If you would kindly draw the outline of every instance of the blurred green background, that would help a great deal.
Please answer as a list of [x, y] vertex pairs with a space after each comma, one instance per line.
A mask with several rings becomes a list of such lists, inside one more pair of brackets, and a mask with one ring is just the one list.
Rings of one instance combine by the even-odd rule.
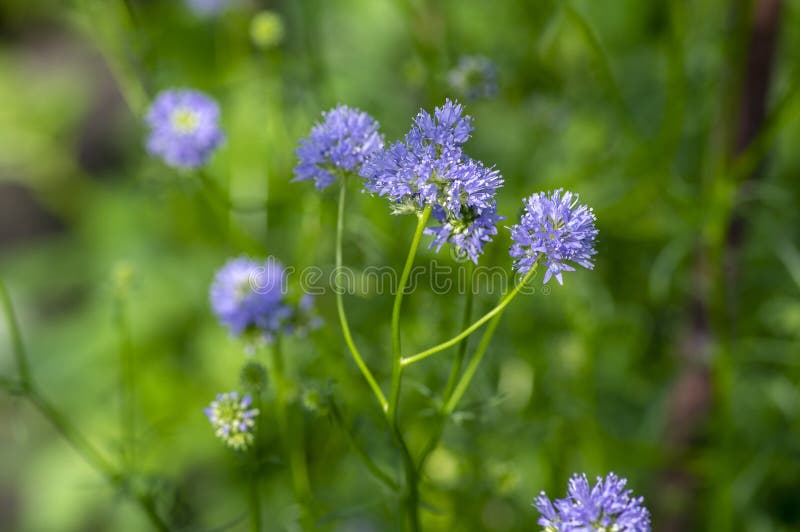
[[[214, 17], [198, 17], [177, 0], [0, 1], [0, 271], [16, 306], [35, 377], [44, 394], [112, 461], [120, 455], [120, 352], [129, 345], [135, 358], [136, 480], [155, 490], [158, 511], [179, 530], [246, 530], [246, 472], [242, 460], [214, 437], [201, 410], [216, 393], [235, 388], [245, 354], [211, 315], [206, 294], [214, 271], [233, 255], [276, 256], [287, 265], [332, 267], [335, 193], [292, 182], [293, 150], [323, 110], [342, 102], [373, 114], [390, 140], [403, 136], [415, 112], [458, 96], [448, 84], [448, 73], [463, 55], [483, 55], [497, 65], [499, 88], [496, 98], [465, 102], [476, 127], [466, 152], [504, 173], [498, 208], [509, 226], [518, 217], [522, 196], [563, 185], [595, 209], [600, 232], [596, 270], [565, 275], [565, 284], [514, 301], [460, 410], [428, 464], [423, 485], [423, 523], [428, 530], [535, 530], [538, 514], [529, 504], [541, 489], [561, 497], [572, 472], [624, 475], [654, 514], [654, 530], [800, 530], [800, 132], [800, 5], [797, 1], [749, 0], [468, 1], [464, 0], [241, 0]], [[0, 395], [0, 529], [32, 531], [148, 530], [143, 513], [84, 462], [23, 396]], [[227, 142], [212, 160], [208, 174], [238, 202], [268, 202], [267, 211], [231, 212], [192, 175], [182, 175], [146, 157], [141, 116], [151, 96], [170, 87], [193, 87], [214, 95], [222, 106]], [[400, 527], [394, 496], [371, 478], [331, 419], [296, 409], [306, 428], [306, 450], [323, 530], [394, 530]], [[332, 391], [357, 438], [386, 469], [399, 472], [399, 459], [372, 396], [343, 347], [331, 294], [317, 299], [326, 326], [285, 346], [291, 372], [298, 381]], [[413, 229], [414, 219], [390, 215], [385, 201], [352, 191], [344, 260], [357, 270], [373, 264], [401, 266]], [[346, 299], [354, 335], [382, 384], [388, 383], [391, 298], [366, 291]], [[421, 349], [457, 332], [464, 297], [420, 291], [405, 299], [405, 343]], [[431, 395], [444, 387], [451, 351], [411, 368], [402, 415], [412, 447], [420, 448], [430, 427]], [[297, 511], [274, 435], [262, 492], [268, 530], [297, 529]], [[279, 14], [284, 26], [278, 43], [253, 42], [250, 22], [264, 8]], [[502, 228], [480, 263], [510, 269], [508, 230]], [[9, 330], [0, 326], [0, 375], [16, 378]], [[424, 250], [418, 260], [452, 263], [449, 253]], [[484, 296], [478, 308], [489, 309], [496, 296]], [[274, 427], [270, 411], [260, 421]]]

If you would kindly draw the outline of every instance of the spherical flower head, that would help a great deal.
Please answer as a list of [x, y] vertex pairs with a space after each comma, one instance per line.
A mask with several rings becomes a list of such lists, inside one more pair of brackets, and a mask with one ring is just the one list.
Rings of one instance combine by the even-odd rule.
[[147, 113], [146, 120], [150, 133], [147, 143], [147, 150], [151, 155], [160, 157], [167, 165], [181, 169], [192, 169], [204, 165], [218, 146], [223, 142], [224, 136], [219, 124], [220, 114], [219, 106], [213, 99], [199, 91], [188, 89], [176, 89], [161, 92], [154, 100]]
[[535, 500], [534, 505], [541, 514], [538, 524], [547, 532], [576, 532], [580, 531], [619, 532], [651, 532], [650, 513], [644, 506], [642, 497], [632, 497], [632, 490], [625, 490], [626, 479], [617, 477], [614, 473], [610, 473], [604, 478], [598, 477], [595, 485], [591, 488], [585, 474], [573, 476], [569, 482], [568, 497], [551, 502], [543, 491]]
[[433, 115], [423, 110], [419, 111], [410, 130], [403, 141], [398, 141], [382, 152], [369, 159], [362, 169], [361, 175], [365, 180], [365, 187], [369, 192], [386, 197], [395, 204], [395, 212], [414, 212], [427, 205], [434, 205], [444, 193], [444, 189], [458, 179], [464, 170], [460, 166], [466, 162], [461, 147], [468, 140], [472, 130], [471, 117], [463, 114], [463, 106], [447, 99], [444, 105], [436, 108]]
[[487, 99], [494, 98], [498, 91], [498, 73], [496, 65], [486, 57], [480, 56], [462, 56], [457, 66], [448, 73], [448, 83], [453, 90], [469, 100]]
[[550, 192], [543, 192], [535, 194], [524, 200], [524, 211], [519, 224], [510, 227], [513, 243], [509, 254], [515, 259], [514, 268], [522, 275], [526, 274], [537, 261], [541, 261], [547, 269], [542, 283], [547, 283], [551, 277], [555, 277], [559, 283], [563, 285], [562, 272], [576, 270], [571, 264], [577, 264], [589, 269], [593, 268], [592, 258], [596, 253], [594, 246], [598, 231], [595, 227], [595, 217], [591, 208], [579, 203], [578, 195], [561, 189]]
[[273, 258], [261, 262], [245, 257], [240, 257], [229, 261], [217, 272], [210, 288], [210, 301], [213, 310], [223, 325], [227, 326], [233, 336], [237, 336], [247, 331], [254, 330], [265, 335], [268, 341], [274, 333], [281, 332], [284, 325], [292, 316], [292, 309], [284, 302], [285, 282], [285, 271], [282, 265]]
[[255, 425], [255, 418], [259, 413], [258, 409], [252, 407], [252, 398], [247, 395], [240, 397], [238, 393], [234, 391], [233, 392], [218, 394], [216, 398], [204, 412], [215, 430], [215, 435], [221, 439], [230, 447], [236, 450], [244, 450], [252, 444], [254, 439], [252, 430]]
[[358, 172], [362, 164], [371, 156], [383, 149], [383, 136], [378, 132], [379, 124], [365, 112], [345, 106], [340, 106], [323, 113], [323, 121], [316, 124], [307, 138], [301, 139], [299, 147], [295, 151], [299, 161], [294, 170], [295, 181], [314, 180], [318, 190], [333, 184], [339, 171]]
[[454, 247], [457, 253], [468, 257], [476, 263], [485, 245], [497, 232], [495, 225], [501, 218], [496, 213], [496, 191], [504, 182], [498, 171], [464, 155], [461, 147], [469, 138], [472, 129], [471, 118], [463, 113], [463, 106], [448, 99], [443, 106], [436, 108], [432, 115], [423, 110], [419, 112], [403, 142], [398, 142], [369, 160], [362, 170], [366, 190], [386, 197], [393, 203], [394, 213], [418, 213], [426, 207], [431, 207], [433, 218], [441, 224], [425, 231], [435, 237], [430, 246], [439, 250], [446, 242]]

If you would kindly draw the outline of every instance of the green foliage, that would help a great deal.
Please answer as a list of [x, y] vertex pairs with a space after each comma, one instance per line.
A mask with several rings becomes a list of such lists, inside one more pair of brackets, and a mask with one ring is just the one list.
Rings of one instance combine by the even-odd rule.
[[[86, 0], [57, 3], [17, 1], [0, 4], [0, 272], [15, 304], [37, 387], [114, 464], [131, 459], [130, 484], [107, 483], [20, 393], [10, 331], [0, 326], [0, 385], [11, 392], [0, 397], [0, 530], [145, 530], [149, 525], [132, 492], [153, 495], [158, 513], [178, 530], [247, 529], [249, 463], [216, 440], [202, 410], [217, 392], [236, 388], [247, 346], [230, 338], [210, 314], [207, 292], [214, 271], [231, 255], [276, 256], [287, 265], [333, 269], [337, 194], [292, 182], [293, 149], [322, 111], [341, 102], [372, 113], [391, 140], [403, 135], [418, 108], [432, 109], [448, 96], [447, 73], [463, 54], [481, 54], [497, 62], [500, 87], [498, 98], [467, 104], [477, 128], [466, 150], [504, 173], [498, 211], [514, 224], [524, 195], [563, 185], [595, 209], [600, 232], [596, 270], [571, 274], [565, 284], [516, 299], [506, 310], [480, 368], [422, 472], [422, 519], [425, 530], [533, 530], [538, 516], [529, 503], [540, 490], [559, 495], [572, 472], [621, 474], [654, 512], [654, 528], [680, 515], [693, 530], [796, 530], [800, 525], [800, 189], [799, 13], [797, 3], [784, 2], [765, 124], [755, 142], [739, 155], [732, 150], [750, 29], [749, 16], [728, 17], [738, 1], [548, 1], [298, 0], [239, 2], [216, 18], [198, 19], [176, 1]], [[403, 467], [373, 395], [351, 360], [338, 328], [334, 295], [330, 292], [316, 301], [325, 326], [283, 344], [293, 427], [302, 429], [319, 528], [392, 530], [399, 526], [397, 484]], [[142, 112], [155, 91], [176, 86], [198, 87], [220, 100], [227, 141], [208, 167], [208, 183], [166, 168], [143, 152]], [[383, 198], [349, 194], [344, 262], [357, 271], [377, 263], [401, 269], [414, 228], [412, 217], [390, 216]], [[297, 529], [305, 519], [291, 491], [275, 409], [262, 410], [261, 508], [265, 530]], [[401, 416], [409, 445], [418, 454], [426, 446], [456, 349], [449, 349], [406, 370]], [[366, 289], [345, 299], [354, 340], [387, 393], [392, 368], [390, 324], [392, 297]], [[404, 298], [403, 348], [414, 354], [459, 332], [464, 296], [419, 290]], [[708, 377], [708, 409], [688, 441], [673, 443], [675, 411], [696, 388], [680, 388], [683, 376], [699, 367]], [[510, 269], [508, 232], [503, 227], [481, 262]], [[726, 230], [737, 212], [745, 222], [742, 244], [731, 252]], [[420, 249], [416, 260], [454, 264], [448, 253]], [[129, 395], [120, 363], [128, 355], [136, 386]], [[275, 27], [252, 21], [266, 7], [281, 18]], [[476, 296], [476, 316], [495, 305], [495, 295]], [[703, 359], [686, 361], [697, 340], [707, 342]], [[696, 301], [702, 300], [707, 321], [699, 339]], [[124, 415], [135, 418], [133, 435], [120, 426]], [[268, 45], [252, 43], [279, 28]]]

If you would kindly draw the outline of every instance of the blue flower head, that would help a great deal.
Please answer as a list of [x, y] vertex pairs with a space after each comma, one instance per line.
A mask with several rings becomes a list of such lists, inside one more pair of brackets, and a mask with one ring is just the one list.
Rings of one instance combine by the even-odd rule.
[[322, 189], [335, 182], [337, 169], [357, 173], [366, 159], [383, 148], [383, 136], [378, 132], [379, 124], [365, 112], [345, 106], [340, 106], [323, 113], [323, 121], [315, 125], [307, 138], [301, 139], [299, 147], [295, 151], [299, 161], [294, 170], [295, 181], [300, 181], [314, 179], [317, 189]]
[[456, 67], [448, 73], [448, 83], [453, 90], [468, 100], [488, 99], [496, 97], [498, 90], [498, 74], [496, 65], [486, 57], [480, 56], [462, 56]]
[[535, 194], [524, 200], [524, 210], [520, 222], [510, 228], [513, 243], [509, 254], [515, 259], [514, 267], [522, 276], [529, 271], [535, 262], [540, 260], [547, 269], [542, 283], [547, 283], [553, 275], [562, 285], [562, 271], [574, 271], [572, 264], [577, 264], [589, 269], [593, 268], [592, 258], [596, 253], [594, 246], [598, 231], [595, 227], [595, 217], [592, 209], [578, 202], [578, 196], [574, 193], [558, 189], [552, 192], [542, 192]]
[[644, 506], [642, 497], [632, 497], [632, 491], [625, 489], [626, 479], [617, 477], [614, 473], [610, 473], [604, 478], [598, 477], [595, 485], [591, 488], [585, 474], [573, 476], [569, 481], [567, 497], [552, 502], [543, 491], [534, 501], [534, 505], [541, 514], [538, 522], [545, 532], [573, 532], [596, 531], [633, 532], [651, 532], [650, 513]]
[[362, 169], [366, 189], [374, 194], [384, 196], [392, 202], [395, 213], [417, 213], [427, 206], [432, 208], [433, 217], [441, 224], [437, 227], [426, 229], [426, 233], [435, 235], [431, 246], [439, 249], [447, 242], [476, 262], [485, 245], [497, 231], [494, 225], [500, 218], [496, 213], [495, 191], [504, 183], [498, 171], [466, 156], [461, 147], [469, 139], [472, 129], [471, 118], [463, 113], [463, 106], [448, 99], [443, 106], [436, 108], [432, 115], [423, 110], [419, 112], [405, 138], [369, 159]]
[[216, 398], [204, 412], [215, 430], [215, 435], [221, 439], [230, 447], [237, 450], [243, 450], [253, 443], [254, 437], [252, 430], [255, 425], [255, 418], [259, 413], [258, 409], [252, 407], [252, 398], [247, 395], [240, 397], [238, 393], [234, 392], [218, 394]]
[[185, 0], [188, 7], [194, 14], [203, 17], [208, 17], [216, 15], [223, 11], [227, 6], [230, 0]]
[[187, 89], [176, 89], [161, 92], [152, 103], [146, 116], [146, 120], [150, 133], [147, 143], [147, 149], [150, 154], [162, 158], [167, 165], [182, 169], [192, 169], [204, 165], [214, 151], [225, 138], [219, 124], [220, 112], [218, 104], [211, 98], [199, 91]]
[[229, 260], [217, 273], [210, 289], [210, 300], [212, 308], [222, 324], [229, 328], [231, 334], [237, 336], [250, 331], [262, 333], [268, 341], [275, 334], [282, 331], [293, 315], [293, 310], [285, 301], [285, 272], [283, 266], [273, 258], [260, 262], [244, 257]]

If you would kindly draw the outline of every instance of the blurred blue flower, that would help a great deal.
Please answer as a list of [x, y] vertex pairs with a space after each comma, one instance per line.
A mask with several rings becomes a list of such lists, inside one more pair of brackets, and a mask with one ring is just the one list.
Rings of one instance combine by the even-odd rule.
[[210, 301], [213, 310], [223, 325], [228, 327], [232, 335], [239, 335], [251, 329], [264, 334], [266, 340], [270, 341], [273, 335], [281, 331], [292, 316], [293, 310], [285, 301], [285, 272], [283, 266], [272, 257], [261, 263], [243, 256], [229, 261], [217, 272], [210, 289]]
[[487, 99], [494, 98], [498, 91], [498, 73], [496, 65], [486, 57], [480, 56], [462, 56], [457, 66], [448, 73], [448, 83], [453, 90], [468, 100]]
[[379, 124], [365, 112], [345, 106], [339, 106], [324, 113], [322, 122], [315, 125], [308, 137], [300, 140], [300, 144], [295, 152], [299, 160], [294, 170], [295, 181], [314, 180], [317, 188], [322, 189], [336, 181], [336, 169], [357, 172], [366, 159], [383, 148], [383, 136], [378, 132]]
[[418, 212], [426, 206], [432, 207], [433, 217], [442, 225], [425, 230], [436, 237], [430, 246], [439, 249], [445, 243], [449, 243], [476, 262], [484, 246], [497, 231], [494, 225], [501, 218], [496, 215], [496, 191], [504, 182], [498, 171], [466, 156], [461, 147], [469, 138], [472, 130], [471, 117], [463, 114], [463, 106], [448, 99], [443, 106], [436, 108], [432, 116], [422, 109], [415, 118], [411, 129], [406, 135], [404, 141], [399, 141], [369, 159], [362, 169], [366, 189], [372, 193], [387, 197], [393, 204], [394, 214]]
[[633, 498], [631, 490], [625, 490], [626, 479], [617, 477], [614, 473], [610, 473], [604, 478], [598, 477], [595, 485], [590, 487], [586, 475], [574, 475], [569, 482], [567, 498], [557, 499], [553, 504], [543, 491], [534, 501], [534, 505], [541, 514], [538, 523], [547, 532], [613, 531], [618, 532], [649, 532], [651, 528], [649, 511], [644, 507], [642, 497]]
[[515, 260], [514, 267], [521, 275], [527, 273], [536, 261], [541, 260], [547, 269], [542, 283], [547, 283], [553, 275], [563, 285], [562, 271], [575, 271], [569, 263], [575, 263], [589, 269], [593, 268], [592, 258], [596, 253], [594, 246], [596, 238], [595, 217], [592, 209], [578, 202], [578, 195], [559, 188], [555, 191], [537, 193], [524, 200], [524, 211], [519, 224], [510, 227], [513, 244], [509, 253]]
[[229, 4], [230, 0], [185, 0], [188, 7], [195, 15], [206, 17], [219, 14]]
[[243, 450], [253, 443], [254, 437], [252, 430], [255, 425], [255, 418], [259, 413], [258, 408], [251, 408], [252, 400], [250, 396], [246, 395], [240, 398], [238, 392], [219, 393], [216, 398], [204, 411], [215, 430], [215, 435], [221, 439], [229, 446], [237, 450]]
[[203, 165], [224, 139], [224, 135], [219, 125], [220, 112], [218, 104], [211, 98], [199, 91], [188, 89], [165, 90], [158, 94], [148, 110], [146, 120], [150, 133], [147, 143], [147, 150], [151, 155], [160, 157], [170, 166], [183, 169], [192, 169]]

